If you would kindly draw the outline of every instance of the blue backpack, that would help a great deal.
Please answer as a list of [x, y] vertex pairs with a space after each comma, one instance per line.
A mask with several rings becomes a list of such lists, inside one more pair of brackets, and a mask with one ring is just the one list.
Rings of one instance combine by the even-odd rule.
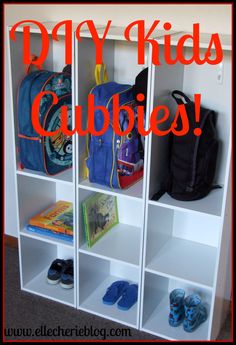
[[[86, 161], [89, 173], [89, 178], [90, 182], [94, 182], [114, 188], [127, 188], [138, 180], [142, 178], [143, 174], [143, 144], [142, 139], [137, 130], [137, 120], [132, 130], [127, 136], [120, 136], [115, 133], [112, 125], [113, 121], [112, 104], [112, 97], [119, 92], [119, 98], [120, 106], [124, 105], [132, 107], [135, 114], [136, 108], [136, 103], [133, 94], [132, 86], [128, 85], [119, 84], [115, 82], [108, 82], [103, 84], [95, 86], [91, 92], [94, 96], [95, 106], [104, 106], [108, 109], [110, 116], [110, 124], [108, 129], [102, 136], [95, 136], [91, 135], [88, 146], [88, 157]], [[102, 111], [96, 108], [94, 115], [94, 125], [96, 131], [100, 131], [103, 127], [104, 120]], [[119, 120], [121, 129], [126, 130], [128, 123], [128, 117], [125, 110], [121, 110]]]
[[33, 72], [27, 75], [20, 84], [18, 100], [18, 129], [20, 164], [21, 169], [29, 169], [43, 172], [50, 175], [59, 173], [72, 166], [72, 142], [71, 137], [64, 135], [61, 131], [56, 135], [48, 137], [41, 136], [34, 129], [32, 125], [31, 114], [32, 103], [37, 95], [40, 91], [52, 91], [58, 96], [58, 103], [52, 106], [52, 97], [50, 94], [43, 97], [40, 103], [39, 117], [40, 123], [44, 130], [49, 131], [55, 131], [59, 128], [61, 123], [60, 114], [60, 107], [65, 104], [68, 108], [68, 129], [72, 128], [72, 120], [71, 116], [72, 112], [71, 81], [71, 74], [66, 72], [56, 73], [43, 70]]

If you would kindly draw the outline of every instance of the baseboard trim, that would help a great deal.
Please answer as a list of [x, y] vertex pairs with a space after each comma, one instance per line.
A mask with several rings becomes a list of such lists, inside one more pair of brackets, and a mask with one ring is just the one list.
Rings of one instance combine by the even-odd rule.
[[4, 234], [4, 245], [7, 246], [13, 247], [16, 248], [18, 247], [18, 239], [16, 237]]

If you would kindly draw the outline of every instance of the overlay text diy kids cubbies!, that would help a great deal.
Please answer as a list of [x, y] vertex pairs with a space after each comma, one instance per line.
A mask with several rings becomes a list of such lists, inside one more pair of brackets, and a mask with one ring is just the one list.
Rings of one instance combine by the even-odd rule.
[[[176, 58], [171, 57], [171, 34], [164, 34], [164, 58], [167, 64], [172, 65], [178, 62], [183, 64], [188, 65], [194, 62], [199, 65], [208, 64], [215, 65], [220, 63], [223, 58], [223, 52], [218, 32], [213, 34], [212, 33], [208, 47], [202, 58], [200, 52], [200, 27], [199, 23], [194, 23], [192, 34], [185, 34], [179, 38], [176, 48]], [[35, 97], [32, 107], [32, 124], [36, 132], [43, 136], [51, 136], [55, 135], [60, 131], [66, 135], [70, 136], [76, 133], [83, 136], [89, 133], [95, 136], [99, 136], [105, 133], [110, 124], [110, 119], [108, 110], [103, 106], [98, 107], [103, 112], [104, 122], [103, 127], [100, 131], [96, 131], [94, 127], [94, 112], [98, 108], [94, 103], [94, 94], [88, 94], [88, 123], [85, 131], [82, 127], [82, 106], [78, 105], [75, 110], [76, 121], [75, 122], [75, 127], [72, 131], [67, 128], [68, 118], [68, 109], [64, 104], [61, 108], [61, 127], [55, 131], [45, 131], [42, 127], [39, 120], [39, 111], [41, 99], [47, 94], [51, 94], [52, 98], [52, 104], [58, 104], [58, 97], [51, 91], [42, 91]], [[16, 40], [15, 32], [18, 26], [23, 25], [23, 64], [32, 64], [40, 68], [46, 59], [50, 44], [48, 32], [42, 23], [32, 20], [25, 20], [17, 23], [11, 28], [10, 37], [12, 40]], [[169, 129], [164, 131], [157, 127], [170, 118], [170, 112], [167, 106], [163, 105], [159, 105], [154, 108], [150, 115], [150, 128], [145, 131], [144, 124], [145, 115], [144, 106], [137, 106], [138, 128], [139, 133], [143, 136], [149, 135], [152, 131], [155, 135], [164, 136], [171, 132], [175, 135], [180, 136], [186, 135], [189, 131], [189, 121], [184, 104], [178, 104], [174, 119]], [[157, 66], [161, 64], [159, 54], [159, 45], [157, 39], [150, 37], [159, 24], [160, 20], [155, 20], [146, 34], [145, 29], [145, 20], [138, 20], [129, 24], [124, 30], [124, 37], [127, 41], [131, 41], [130, 33], [134, 27], [138, 31], [137, 54], [138, 64], [145, 64], [145, 46], [148, 42], [152, 47], [152, 54], [151, 59], [153, 64]], [[112, 125], [116, 134], [122, 136], [127, 135], [134, 126], [135, 116], [133, 109], [124, 105], [119, 107], [119, 93], [113, 97], [113, 121]], [[102, 49], [112, 21], [109, 20], [104, 30], [103, 37], [100, 39], [93, 20], [87, 20], [78, 24], [75, 32], [77, 40], [81, 40], [80, 32], [82, 27], [86, 24], [91, 34], [95, 47], [95, 60], [96, 64], [103, 64], [103, 53]], [[65, 20], [56, 24], [52, 31], [52, 39], [58, 42], [58, 30], [65, 25], [65, 64], [72, 64], [72, 20]], [[41, 32], [41, 53], [37, 58], [32, 60], [32, 55], [30, 49], [30, 27], [27, 23], [35, 24]], [[119, 114], [121, 110], [125, 110], [129, 118], [129, 124], [125, 131], [121, 131], [119, 124]], [[201, 94], [195, 94], [194, 97], [196, 123], [200, 122], [200, 112]], [[187, 59], [184, 55], [184, 45], [187, 40], [192, 40], [193, 44], [192, 57]], [[167, 32], [172, 28], [172, 24], [166, 21], [163, 25], [163, 29]], [[194, 129], [194, 134], [197, 136], [201, 135], [202, 131], [199, 127]], [[136, 96], [138, 101], [144, 100], [144, 95], [141, 93]], [[180, 117], [183, 127], [177, 129], [177, 122]], [[214, 56], [211, 60], [213, 47], [214, 49]]]

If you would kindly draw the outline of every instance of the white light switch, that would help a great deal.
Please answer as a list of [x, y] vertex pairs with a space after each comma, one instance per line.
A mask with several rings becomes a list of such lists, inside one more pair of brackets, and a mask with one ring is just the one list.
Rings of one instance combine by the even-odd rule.
[[217, 65], [217, 82], [220, 84], [224, 83], [223, 82], [223, 64], [221, 61], [221, 63]]

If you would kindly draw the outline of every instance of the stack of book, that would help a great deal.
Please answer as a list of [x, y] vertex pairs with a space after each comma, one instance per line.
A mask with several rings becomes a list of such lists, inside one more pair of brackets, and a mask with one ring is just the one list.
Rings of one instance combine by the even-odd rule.
[[29, 220], [29, 222], [26, 228], [28, 231], [55, 238], [63, 240], [73, 242], [73, 203], [64, 201], [59, 201], [54, 204], [50, 206], [46, 209]]

